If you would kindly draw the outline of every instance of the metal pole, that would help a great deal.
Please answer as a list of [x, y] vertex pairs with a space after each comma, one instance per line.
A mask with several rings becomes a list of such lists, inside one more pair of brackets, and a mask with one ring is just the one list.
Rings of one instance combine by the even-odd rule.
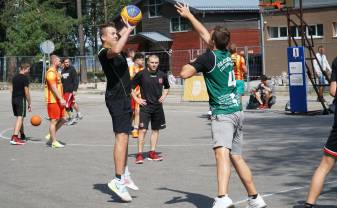
[[300, 0], [300, 9], [301, 25], [301, 38], [302, 46], [305, 46], [305, 39], [304, 37], [305, 33], [303, 21], [303, 2], [304, 1]]
[[249, 93], [250, 89], [250, 82], [249, 75], [250, 77], [249, 62], [248, 47], [246, 46], [245, 45], [244, 50], [245, 58], [246, 62], [247, 78], [247, 90]]
[[262, 59], [262, 73], [264, 74], [266, 73], [266, 69], [265, 54], [265, 45], [264, 28], [264, 19], [262, 11], [260, 14], [260, 21], [261, 39]]

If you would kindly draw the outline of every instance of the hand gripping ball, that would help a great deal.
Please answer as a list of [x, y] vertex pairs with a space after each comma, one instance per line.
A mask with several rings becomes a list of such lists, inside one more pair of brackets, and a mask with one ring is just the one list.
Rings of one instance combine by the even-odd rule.
[[140, 22], [142, 18], [142, 13], [140, 9], [137, 6], [133, 5], [128, 5], [123, 8], [121, 12], [121, 17], [127, 21], [131, 26], [134, 26], [138, 24], [138, 22]]

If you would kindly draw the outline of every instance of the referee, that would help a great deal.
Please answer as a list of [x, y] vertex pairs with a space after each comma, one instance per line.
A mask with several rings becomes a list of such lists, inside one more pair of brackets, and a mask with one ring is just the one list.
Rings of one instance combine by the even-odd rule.
[[[132, 82], [132, 95], [135, 101], [140, 104], [140, 118], [139, 127], [140, 131], [138, 141], [138, 152], [136, 156], [136, 164], [142, 164], [144, 159], [143, 154], [144, 139], [150, 122], [152, 130], [151, 135], [151, 148], [148, 154], [148, 159], [155, 161], [161, 161], [163, 158], [158, 155], [155, 150], [159, 135], [159, 130], [166, 128], [165, 117], [162, 104], [168, 94], [169, 89], [170, 87], [167, 76], [164, 72], [158, 70], [159, 60], [158, 56], [154, 55], [150, 55], [148, 59], [147, 64], [147, 69], [141, 71], [136, 74]], [[138, 85], [140, 86], [141, 97], [138, 97], [135, 90]]]

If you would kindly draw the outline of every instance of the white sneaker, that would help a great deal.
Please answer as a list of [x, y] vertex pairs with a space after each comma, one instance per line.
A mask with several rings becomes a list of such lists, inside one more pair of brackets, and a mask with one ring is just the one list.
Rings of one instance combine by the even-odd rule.
[[79, 112], [78, 111], [76, 118], [81, 119], [83, 119], [83, 115]]
[[217, 197], [213, 200], [215, 200], [213, 204], [213, 207], [211, 208], [234, 208], [234, 205], [232, 200], [227, 196], [220, 198]]
[[259, 193], [256, 199], [254, 199], [250, 197], [248, 199], [248, 204], [247, 208], [263, 208], [267, 207], [267, 206], [263, 199], [260, 195]]
[[135, 185], [134, 181], [131, 179], [131, 176], [124, 176], [123, 182], [123, 186], [124, 185], [129, 188], [133, 190], [139, 190], [139, 187]]
[[132, 200], [131, 196], [127, 190], [125, 185], [120, 181], [116, 179], [113, 179], [114, 180], [110, 180], [112, 181], [108, 183], [108, 187], [122, 199], [123, 201], [128, 202], [132, 201]]

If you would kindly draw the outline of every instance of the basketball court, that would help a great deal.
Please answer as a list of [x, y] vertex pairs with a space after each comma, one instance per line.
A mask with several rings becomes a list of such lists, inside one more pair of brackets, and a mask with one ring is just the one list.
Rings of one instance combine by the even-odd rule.
[[[33, 127], [25, 120], [26, 134], [31, 139], [25, 146], [14, 146], [9, 144], [14, 119], [8, 99], [9, 91], [0, 91], [0, 158], [0, 208], [20, 207], [31, 208], [46, 207], [50, 208], [73, 207], [89, 208], [96, 207], [104, 208], [119, 207], [141, 207], [145, 208], [164, 207], [199, 208], [211, 207], [216, 193], [215, 162], [210, 143], [210, 123], [204, 115], [208, 108], [207, 103], [174, 103], [171, 96], [166, 105], [167, 128], [161, 132], [158, 150], [165, 159], [161, 162], [151, 162], [146, 160], [143, 165], [137, 165], [133, 162], [136, 151], [136, 139], [130, 139], [129, 156], [129, 166], [136, 184], [140, 187], [140, 191], [129, 191], [133, 197], [133, 203], [123, 203], [108, 188], [106, 184], [113, 176], [114, 171], [112, 156], [113, 135], [110, 116], [104, 102], [104, 95], [92, 94], [78, 94], [80, 106], [85, 118], [73, 126], [64, 126], [58, 134], [58, 138], [67, 144], [64, 149], [53, 149], [45, 145], [44, 135], [47, 133], [48, 121], [43, 119], [41, 126]], [[286, 115], [281, 111], [251, 111], [246, 113], [244, 132], [245, 143], [244, 148], [244, 155], [253, 171], [256, 185], [270, 207], [275, 208], [299, 208], [306, 196], [311, 177], [322, 155], [321, 148], [327, 138], [334, 116], [297, 116]], [[334, 170], [327, 179], [324, 190], [318, 201], [322, 208], [336, 208], [337, 175]], [[230, 187], [230, 196], [239, 208], [246, 207], [246, 194], [237, 175], [233, 172]], [[42, 91], [32, 91], [33, 113], [29, 113], [28, 117], [34, 114], [46, 116]], [[145, 144], [149, 144], [148, 137]]]

